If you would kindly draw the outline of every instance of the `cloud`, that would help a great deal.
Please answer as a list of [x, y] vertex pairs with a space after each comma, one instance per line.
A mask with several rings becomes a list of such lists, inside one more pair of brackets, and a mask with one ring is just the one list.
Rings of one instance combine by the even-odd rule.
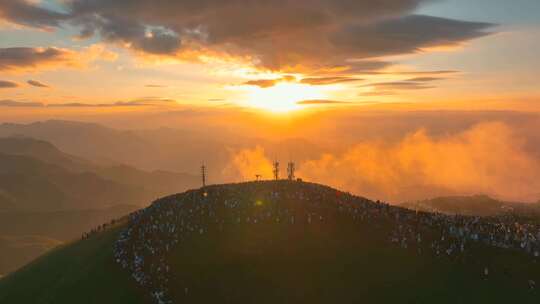
[[40, 47], [22, 47], [0, 48], [0, 71], [34, 71], [38, 69], [45, 69], [61, 67], [70, 67], [77, 68], [86, 67], [91, 62], [97, 60], [107, 60], [111, 61], [116, 59], [116, 54], [112, 53], [100, 45], [93, 45], [83, 49], [79, 52], [68, 49], [51, 47], [44, 48]]
[[173, 105], [177, 105], [177, 104], [176, 100], [168, 98], [164, 98], [152, 96], [147, 96], [149, 97], [144, 97], [128, 101], [119, 101], [114, 103], [115, 106], [154, 106]]
[[41, 82], [34, 80], [28, 80], [27, 83], [32, 86], [42, 88], [49, 88], [51, 87]]
[[[112, 1], [106, 0], [72, 0], [64, 3], [64, 13], [53, 12], [23, 1], [5, 0], [0, 5], [6, 17], [16, 22], [33, 26], [56, 26], [65, 23], [79, 27], [81, 39], [93, 37], [129, 48], [141, 53], [195, 60], [211, 56], [232, 58], [247, 62], [261, 69], [309, 74], [334, 72], [351, 74], [377, 70], [389, 65], [383, 60], [373, 59], [388, 55], [407, 54], [434, 47], [454, 45], [487, 35], [492, 24], [457, 20], [411, 14], [422, 4], [434, 0], [388, 0], [382, 1], [360, 0], [310, 0], [300, 1], [278, 0], [273, 1], [259, 0], [248, 1], [242, 0], [185, 0], [179, 1], [157, 0]], [[37, 16], [20, 13], [25, 11], [35, 11]]]
[[61, 63], [66, 61], [69, 56], [69, 51], [56, 48], [40, 48], [18, 47], [11, 48], [0, 48], [0, 70], [11, 70], [21, 68], [35, 68], [44, 65]]
[[436, 70], [434, 71], [403, 71], [397, 72], [394, 74], [405, 75], [425, 75], [423, 76], [430, 75], [443, 75], [454, 74], [459, 73], [459, 71], [451, 70]]
[[258, 80], [252, 80], [244, 82], [243, 85], [253, 86], [257, 86], [262, 88], [266, 88], [274, 86], [281, 80], [277, 79], [260, 79]]
[[324, 85], [331, 85], [336, 84], [358, 82], [364, 80], [359, 78], [347, 76], [336, 76], [314, 77], [307, 77], [300, 80], [293, 76], [286, 75], [286, 76], [280, 78], [272, 79], [259, 79], [246, 81], [241, 85], [257, 86], [263, 88], [267, 88], [272, 87], [281, 82], [291, 82], [298, 83], [307, 84], [315, 86]]
[[358, 144], [341, 154], [326, 154], [319, 159], [303, 163], [299, 174], [309, 179], [326, 182], [377, 198], [389, 199], [394, 201], [420, 198], [433, 191], [432, 196], [448, 193], [473, 194], [484, 193], [507, 199], [533, 201], [538, 199], [538, 188], [540, 184], [540, 162], [526, 150], [524, 141], [515, 136], [514, 130], [506, 124], [496, 122], [478, 124], [463, 132], [440, 138], [433, 138], [423, 129], [408, 135], [399, 142], [388, 144], [377, 142], [366, 142]]
[[92, 36], [96, 31], [100, 34], [103, 40], [110, 42], [115, 42], [123, 45], [146, 53], [158, 55], [164, 55], [176, 53], [180, 49], [181, 41], [177, 33], [160, 26], [154, 27], [144, 25], [135, 20], [125, 16], [116, 16], [110, 15], [106, 17], [101, 16], [94, 18], [90, 16], [85, 16], [81, 19], [76, 19], [75, 22], [82, 25], [83, 29], [80, 38], [87, 38]]
[[434, 77], [442, 75], [446, 75], [455, 74], [459, 73], [459, 71], [451, 70], [436, 70], [432, 71], [386, 71], [388, 72], [382, 71], [368, 71], [363, 73], [363, 74], [372, 75], [394, 75], [398, 76], [400, 75], [405, 76], [409, 76], [426, 77], [430, 76]]
[[414, 78], [409, 79], [406, 81], [413, 82], [431, 82], [440, 80], [444, 80], [446, 78], [438, 77], [416, 77]]
[[[515, 128], [503, 122], [483, 122], [457, 132], [436, 136], [423, 129], [419, 129], [395, 140], [385, 141], [378, 139], [360, 141], [339, 152], [335, 149], [318, 157], [305, 159], [297, 163], [298, 170], [297, 175], [306, 180], [326, 184], [372, 198], [399, 202], [443, 195], [464, 194], [486, 194], [509, 200], [537, 202], [540, 194], [540, 160], [527, 147], [527, 143]], [[237, 150], [231, 156], [231, 165], [227, 172], [233, 172], [246, 179], [253, 179], [255, 174], [261, 173], [268, 178], [271, 174], [271, 159], [268, 152], [260, 147]]]
[[353, 54], [358, 57], [365, 58], [400, 54], [413, 53], [423, 49], [441, 46], [453, 46], [469, 40], [485, 36], [489, 34], [486, 30], [494, 26], [494, 24], [477, 22], [471, 22], [421, 15], [410, 15], [397, 18], [384, 20], [375, 24], [346, 26], [331, 37], [334, 45], [341, 50]]
[[165, 88], [168, 86], [162, 85], [152, 84], [149, 84], [145, 85], [145, 87], [150, 88]]
[[394, 74], [394, 73], [387, 72], [382, 71], [395, 63], [385, 61], [372, 59], [350, 60], [345, 59], [344, 62], [337, 62], [333, 64], [312, 66], [300, 66], [298, 64], [295, 68], [297, 72], [303, 73], [309, 77], [317, 78], [318, 77], [355, 77], [358, 75]]
[[20, 86], [17, 83], [9, 81], [1, 80], [0, 81], [0, 89], [3, 88], [14, 88]]
[[377, 83], [366, 85], [368, 87], [374, 87], [376, 90], [381, 91], [404, 90], [418, 90], [429, 89], [434, 88], [434, 86], [425, 84], [420, 82], [402, 81], [399, 81], [395, 82], [389, 82]]
[[271, 179], [273, 170], [272, 163], [265, 155], [265, 150], [260, 145], [252, 149], [244, 149], [237, 151], [231, 150], [230, 153], [231, 158], [229, 164], [223, 170], [221, 174], [224, 177], [229, 180], [252, 180], [257, 175], [261, 175], [263, 179]]
[[52, 104], [48, 104], [47, 107], [63, 107], [82, 108], [103, 107], [107, 108], [112, 107], [129, 107], [152, 106], [176, 105], [176, 101], [171, 99], [167, 99], [154, 97], [146, 97], [138, 99], [126, 101], [119, 101], [112, 103], [101, 103], [97, 104], [87, 103], [68, 103]]
[[42, 107], [45, 105], [44, 104], [36, 102], [22, 102], [10, 100], [0, 100], [0, 107]]
[[33, 4], [34, 1], [18, 0], [0, 0], [0, 18], [16, 24], [33, 27], [43, 27], [47, 28], [59, 26], [61, 22], [68, 19], [69, 15], [65, 13], [49, 10]]
[[422, 90], [436, 88], [432, 83], [438, 81], [446, 79], [442, 77], [426, 76], [420, 76], [401, 81], [387, 82], [368, 84], [363, 87], [371, 87], [375, 89], [375, 91], [369, 92], [363, 92], [358, 95], [363, 96], [384, 96], [395, 95], [397, 91], [404, 90]]
[[0, 107], [32, 107], [55, 108], [101, 108], [124, 107], [156, 106], [177, 105], [176, 101], [172, 99], [163, 98], [155, 97], [145, 97], [127, 101], [119, 101], [111, 103], [80, 103], [76, 102], [70, 103], [62, 103], [46, 104], [38, 102], [25, 102], [10, 100], [0, 100]]
[[321, 105], [340, 104], [351, 104], [348, 102], [332, 100], [304, 100], [302, 101], [298, 101], [297, 104], [300, 105]]
[[372, 91], [368, 92], [362, 92], [357, 95], [367, 97], [374, 96], [392, 96], [397, 94], [397, 92], [391, 91]]
[[319, 77], [303, 78], [300, 82], [305, 84], [316, 85], [330, 85], [335, 84], [346, 83], [362, 81], [364, 79], [361, 79], [353, 77], [344, 77], [337, 76], [333, 77]]
[[297, 81], [296, 77], [288, 75], [279, 78], [273, 79], [262, 79], [250, 80], [243, 83], [241, 84], [244, 85], [253, 86], [257, 86], [261, 88], [267, 88], [272, 87], [281, 82], [295, 82]]

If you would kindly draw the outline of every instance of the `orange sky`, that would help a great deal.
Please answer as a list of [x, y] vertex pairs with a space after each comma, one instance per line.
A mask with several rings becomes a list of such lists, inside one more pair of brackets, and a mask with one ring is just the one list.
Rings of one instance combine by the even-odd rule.
[[[184, 13], [190, 0], [175, 3], [138, 1], [127, 3], [121, 8], [100, 0], [63, 2], [52, 0], [31, 1], [11, 0], [0, 3], [0, 106], [26, 108], [28, 113], [36, 111], [35, 106], [64, 104], [63, 108], [47, 110], [57, 113], [85, 104], [115, 104], [119, 107], [135, 106], [168, 108], [177, 106], [212, 107], [231, 105], [280, 113], [311, 108], [349, 107], [361, 110], [366, 106], [390, 109], [415, 109], [504, 109], [537, 112], [540, 94], [538, 83], [539, 64], [536, 55], [540, 49], [540, 26], [529, 13], [539, 6], [536, 1], [522, 0], [520, 4], [501, 1], [479, 1], [473, 4], [461, 0], [451, 5], [449, 0], [436, 3], [421, 0], [389, 1], [383, 6], [360, 0], [349, 8], [346, 1], [316, 0], [310, 6], [289, 3], [282, 7], [265, 5], [256, 1], [249, 7], [242, 6], [240, 0], [228, 3], [209, 1], [192, 14]], [[108, 17], [88, 21], [89, 14]], [[97, 110], [107, 112], [112, 108], [100, 106]], [[153, 5], [155, 9], [147, 12], [146, 5]], [[131, 12], [133, 16], [122, 15], [124, 11]], [[217, 20], [211, 16], [230, 17]], [[12, 113], [26, 113], [21, 108]]]

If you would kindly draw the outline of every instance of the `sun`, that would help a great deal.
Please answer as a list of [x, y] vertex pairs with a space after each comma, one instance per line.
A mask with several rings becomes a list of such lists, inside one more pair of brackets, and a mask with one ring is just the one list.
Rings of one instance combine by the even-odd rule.
[[313, 100], [324, 99], [326, 96], [322, 90], [314, 86], [303, 84], [283, 82], [267, 88], [255, 87], [248, 87], [248, 91], [247, 106], [254, 107], [273, 112], [287, 112], [302, 109], [304, 106], [297, 103], [304, 100]]

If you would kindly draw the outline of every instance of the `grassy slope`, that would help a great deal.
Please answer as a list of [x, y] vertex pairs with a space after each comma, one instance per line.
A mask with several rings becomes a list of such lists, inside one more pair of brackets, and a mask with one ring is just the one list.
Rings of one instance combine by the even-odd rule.
[[60, 247], [33, 262], [19, 271], [0, 280], [0, 303], [30, 303], [34, 304], [43, 303], [52, 303], [56, 304], [69, 303], [141, 303], [138, 292], [127, 275], [113, 262], [112, 245], [118, 233], [119, 227], [94, 236], [88, 240]]
[[[177, 250], [172, 257], [174, 278], [172, 285], [175, 302], [212, 303], [220, 302], [233, 303], [428, 303], [539, 303], [540, 296], [537, 291], [527, 290], [527, 279], [540, 276], [540, 266], [532, 267], [522, 256], [493, 250], [476, 249], [476, 260], [452, 261], [446, 258], [435, 258], [426, 254], [420, 256], [412, 252], [380, 243], [372, 239], [368, 232], [353, 234], [337, 230], [322, 237], [317, 230], [292, 233], [275, 234], [279, 228], [268, 229], [264, 232], [247, 228], [235, 228], [226, 236], [196, 239], [186, 242], [183, 250]], [[482, 276], [482, 270], [488, 264], [492, 275], [487, 281]], [[190, 288], [186, 300], [184, 293], [184, 286]], [[509, 267], [511, 275], [504, 273], [504, 267]]]
[[57, 240], [45, 237], [39, 236], [0, 236], [0, 274], [6, 274], [14, 271], [22, 265], [24, 265], [33, 260], [47, 251], [62, 244]]
[[[169, 256], [174, 275], [170, 283], [170, 288], [176, 303], [414, 303], [539, 303], [539, 293], [528, 289], [526, 280], [540, 278], [540, 266], [519, 253], [477, 247], [465, 260], [456, 261], [401, 249], [387, 243], [384, 221], [372, 224], [354, 222], [346, 217], [328, 214], [324, 223], [315, 222], [310, 225], [300, 224], [234, 224], [226, 226], [221, 233], [216, 228], [187, 240]], [[126, 275], [112, 260], [111, 247], [118, 230], [113, 230], [94, 237], [88, 241], [80, 242], [58, 249], [12, 275], [0, 281], [0, 303], [141, 303], [146, 300]], [[490, 279], [484, 279], [481, 274], [485, 265], [490, 267]], [[190, 288], [186, 297], [184, 287]]]
[[62, 243], [69, 242], [80, 237], [83, 232], [89, 231], [103, 223], [109, 222], [114, 218], [119, 218], [138, 208], [126, 205], [100, 210], [74, 210], [54, 212], [0, 212], [0, 274], [8, 274], [18, 269]]
[[[537, 291], [528, 289], [527, 280], [540, 278], [540, 265], [520, 253], [476, 246], [464, 259], [437, 258], [427, 252], [419, 256], [415, 250], [405, 250], [385, 242], [387, 234], [384, 221], [373, 224], [354, 222], [348, 217], [337, 214], [326, 213], [325, 223], [315, 221], [311, 224], [239, 224], [225, 225], [222, 233], [218, 233], [216, 227], [206, 234], [189, 239], [169, 256], [174, 275], [170, 287], [175, 303], [189, 302], [196, 303], [393, 303], [540, 303], [540, 295]], [[485, 266], [490, 268], [489, 280], [482, 277], [482, 273]], [[233, 217], [227, 222], [235, 222]], [[186, 297], [185, 286], [189, 290]]]

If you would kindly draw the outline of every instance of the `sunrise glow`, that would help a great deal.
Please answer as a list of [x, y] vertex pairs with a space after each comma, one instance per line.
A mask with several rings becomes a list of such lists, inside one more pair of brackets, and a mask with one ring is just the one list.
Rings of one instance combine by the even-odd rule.
[[0, 0], [0, 304], [73, 303], [81, 304], [270, 303], [335, 304], [457, 303], [472, 304], [540, 303], [540, 39], [540, 0]]
[[264, 88], [253, 86], [246, 88], [248, 95], [246, 103], [247, 106], [253, 107], [273, 112], [287, 112], [297, 110], [305, 107], [297, 103], [302, 101], [309, 100], [323, 99], [326, 97], [322, 89], [317, 87], [308, 85], [291, 83], [279, 83], [274, 86], [268, 88]]

